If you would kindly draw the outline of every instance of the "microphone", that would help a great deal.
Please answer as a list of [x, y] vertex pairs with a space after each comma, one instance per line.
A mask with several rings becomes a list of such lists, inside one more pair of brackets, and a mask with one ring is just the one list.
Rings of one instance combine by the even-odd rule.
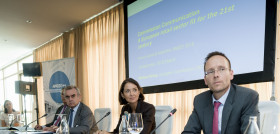
[[111, 112], [110, 111], [108, 112], [97, 122], [92, 126], [94, 127], [102, 120], [109, 115], [110, 115]]
[[167, 119], [173, 115], [175, 115], [173, 114], [177, 111], [176, 107], [175, 109], [173, 109], [163, 121], [149, 134], [153, 134], [157, 128], [159, 128]]
[[168, 117], [173, 116], [171, 115], [175, 115], [173, 114], [178, 110], [176, 108], [174, 109], [169, 113]]
[[25, 126], [26, 128], [25, 129], [27, 132], [27, 127], [34, 122], [42, 118], [47, 116], [48, 114], [47, 113], [45, 114], [39, 118], [33, 121], [26, 125]]

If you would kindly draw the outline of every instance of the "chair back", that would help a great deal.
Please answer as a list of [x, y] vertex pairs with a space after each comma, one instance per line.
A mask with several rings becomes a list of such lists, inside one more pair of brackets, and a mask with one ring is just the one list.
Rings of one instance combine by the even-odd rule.
[[[173, 108], [171, 106], [165, 105], [161, 105], [163, 106], [155, 106], [156, 113], [155, 114], [156, 127], [158, 127], [163, 120], [167, 117]], [[173, 125], [173, 116], [170, 116], [172, 117], [168, 117], [170, 118], [168, 119], [156, 130], [156, 134], [170, 134], [172, 133]]]
[[[111, 113], [97, 124], [99, 130], [107, 130], [105, 131], [109, 132], [111, 128], [112, 117], [112, 113]], [[107, 112], [111, 112], [111, 109], [109, 108], [96, 108], [94, 111], [94, 115], [96, 122], [97, 122], [107, 114]]]
[[260, 101], [258, 105], [259, 110], [260, 114], [260, 132], [264, 134], [278, 134], [280, 132], [279, 130], [280, 106], [277, 102], [273, 101]]

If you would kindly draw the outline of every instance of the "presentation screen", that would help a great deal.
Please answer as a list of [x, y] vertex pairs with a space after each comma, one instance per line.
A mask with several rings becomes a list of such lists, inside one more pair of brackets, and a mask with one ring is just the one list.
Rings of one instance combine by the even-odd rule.
[[240, 84], [269, 81], [274, 81], [275, 36], [276, 20], [276, 0], [185, 0], [139, 0], [135, 1], [125, 1], [126, 37], [126, 69], [127, 77], [136, 79], [144, 89], [144, 93], [149, 93], [173, 91], [202, 88], [206, 87], [203, 81], [204, 75], [204, 60], [208, 53], [215, 51], [222, 52], [230, 59], [235, 76], [233, 83]]

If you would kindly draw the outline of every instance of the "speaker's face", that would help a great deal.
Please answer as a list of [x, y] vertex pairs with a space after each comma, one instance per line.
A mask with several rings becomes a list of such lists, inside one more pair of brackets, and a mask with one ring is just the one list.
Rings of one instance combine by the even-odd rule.
[[124, 99], [130, 104], [137, 104], [139, 98], [140, 92], [138, 88], [135, 84], [129, 82], [125, 84], [124, 89], [122, 94], [121, 94]]
[[[213, 93], [214, 96], [217, 100], [222, 95], [227, 92], [230, 86], [231, 82], [231, 81], [233, 78], [233, 72], [230, 68], [228, 60], [224, 57], [219, 55], [215, 55], [208, 59], [208, 60], [205, 65], [205, 70], [207, 73], [204, 78], [205, 83]], [[218, 98], [216, 98], [217, 96]]]
[[65, 92], [65, 98], [67, 105], [71, 108], [73, 108], [77, 106], [81, 100], [81, 96], [77, 94], [77, 90], [75, 88], [71, 88], [73, 89], [67, 90]]
[[12, 102], [8, 101], [7, 101], [5, 105], [5, 108], [9, 109], [7, 110], [12, 110], [13, 108]]

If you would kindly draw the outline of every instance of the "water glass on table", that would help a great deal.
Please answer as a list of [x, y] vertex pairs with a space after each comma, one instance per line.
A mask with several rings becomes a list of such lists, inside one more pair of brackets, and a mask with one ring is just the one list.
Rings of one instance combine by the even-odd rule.
[[19, 126], [24, 126], [25, 119], [24, 118], [24, 114], [17, 114], [17, 118], [16, 116], [17, 121], [19, 124]]
[[14, 114], [8, 114], [8, 120], [9, 124], [6, 125], [10, 127], [10, 124], [12, 127], [11, 123], [13, 122], [14, 118]]
[[128, 114], [128, 129], [131, 134], [139, 134], [143, 129], [144, 128], [143, 123], [142, 114], [140, 113], [132, 113]]

